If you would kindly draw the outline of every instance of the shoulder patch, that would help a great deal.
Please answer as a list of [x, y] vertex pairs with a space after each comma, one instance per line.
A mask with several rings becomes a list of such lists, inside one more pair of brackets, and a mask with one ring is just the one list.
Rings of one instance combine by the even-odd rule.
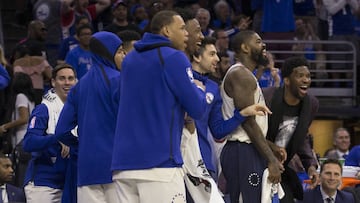
[[210, 92], [207, 92], [206, 95], [206, 100], [208, 104], [211, 104], [214, 99], [214, 95]]
[[189, 78], [191, 82], [195, 82], [194, 81], [193, 73], [191, 67], [187, 67], [189, 68], [186, 68], [186, 71]]
[[31, 120], [29, 125], [29, 129], [33, 129], [35, 127], [36, 117], [35, 115]]

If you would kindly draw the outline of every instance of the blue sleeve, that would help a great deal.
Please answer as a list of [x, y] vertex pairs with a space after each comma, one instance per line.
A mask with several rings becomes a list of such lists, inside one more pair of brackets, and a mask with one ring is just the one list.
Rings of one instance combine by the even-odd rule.
[[0, 64], [0, 89], [3, 89], [8, 86], [10, 79], [10, 77], [6, 69]]
[[56, 139], [55, 136], [46, 134], [46, 131], [48, 123], [49, 116], [47, 107], [43, 104], [39, 104], [33, 111], [30, 118], [30, 123], [29, 123], [27, 131], [24, 137], [23, 146], [24, 150], [28, 152], [39, 152], [45, 150], [47, 150], [50, 146], [58, 144]]
[[201, 89], [197, 88], [193, 80], [191, 65], [189, 61], [183, 52], [178, 52], [170, 56], [168, 61], [165, 62], [165, 66], [164, 70], [165, 74], [165, 79], [169, 87], [187, 113], [194, 119], [200, 119], [203, 117], [207, 107], [207, 103], [205, 98], [205, 94]]
[[210, 112], [208, 125], [214, 138], [219, 139], [219, 140], [223, 138], [237, 128], [241, 123], [245, 121], [245, 117], [244, 117], [240, 114], [239, 110], [235, 109], [233, 117], [227, 120], [224, 120], [221, 107], [222, 107], [222, 100], [220, 94], [219, 94], [215, 96], [215, 102]]
[[359, 167], [360, 165], [360, 146], [356, 146], [352, 148], [349, 153], [347, 157], [346, 156], [345, 165], [348, 166], [355, 166]]
[[68, 95], [67, 100], [65, 103], [63, 108], [60, 114], [57, 125], [55, 131], [55, 137], [60, 141], [66, 145], [71, 145], [70, 141], [72, 140], [70, 136], [74, 136], [71, 134], [71, 130], [75, 128], [77, 124], [77, 119], [76, 102], [77, 104], [76, 95], [76, 90], [80, 82], [78, 84], [73, 87]]

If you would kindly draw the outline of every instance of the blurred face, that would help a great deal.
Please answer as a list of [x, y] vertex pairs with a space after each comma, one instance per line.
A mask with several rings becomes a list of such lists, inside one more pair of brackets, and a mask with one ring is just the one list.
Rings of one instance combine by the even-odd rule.
[[217, 70], [220, 74], [221, 76], [225, 76], [225, 72], [226, 73], [230, 66], [230, 58], [228, 57], [221, 57], [220, 63], [218, 65], [218, 70]]
[[194, 54], [195, 52], [199, 50], [201, 45], [201, 41], [204, 39], [204, 35], [202, 34], [201, 29], [199, 22], [195, 19], [193, 19], [188, 21], [187, 22], [185, 28], [188, 33], [189, 33], [188, 38], [186, 52], [190, 55]]
[[336, 148], [342, 152], [347, 152], [349, 150], [350, 144], [350, 137], [349, 133], [345, 130], [340, 130], [339, 132], [338, 130], [336, 137], [334, 141]]
[[118, 6], [113, 11], [113, 16], [117, 19], [115, 20], [122, 21], [127, 20], [127, 7], [126, 7], [121, 4]]
[[208, 26], [210, 21], [210, 17], [207, 12], [201, 11], [197, 13], [196, 18], [198, 21], [200, 25], [202, 30], [206, 30]]
[[76, 78], [73, 70], [69, 68], [63, 68], [57, 72], [55, 79], [52, 79], [51, 83], [54, 88], [56, 93], [60, 98], [63, 102], [65, 102], [68, 94], [72, 86], [73, 87], [76, 83]]
[[137, 8], [134, 14], [135, 18], [140, 21], [143, 20], [148, 19], [148, 15], [144, 7], [140, 7], [138, 8]]
[[289, 89], [292, 96], [298, 99], [302, 99], [307, 93], [308, 88], [310, 87], [311, 81], [310, 73], [307, 66], [300, 66], [295, 68], [294, 68], [292, 73], [290, 74], [289, 78], [284, 79], [285, 85]]
[[114, 57], [114, 60], [116, 65], [119, 71], [120, 69], [121, 71], [122, 65], [121, 67], [122, 62], [125, 57], [127, 53], [123, 47], [124, 46], [120, 46], [117, 51]]
[[327, 193], [334, 193], [340, 185], [341, 183], [341, 176], [342, 178], [341, 170], [340, 166], [336, 164], [332, 163], [328, 163], [323, 166], [323, 169], [321, 173], [320, 174], [320, 179], [323, 190]]
[[32, 31], [33, 32], [32, 34], [34, 38], [38, 40], [43, 41], [46, 39], [47, 35], [47, 31], [48, 31], [44, 23], [43, 22], [39, 22], [35, 24]]
[[214, 45], [210, 44], [208, 45], [206, 45], [204, 50], [202, 54], [199, 55], [199, 66], [203, 73], [214, 73], [216, 70], [217, 65], [219, 61], [219, 58], [217, 54], [217, 51]]
[[173, 22], [170, 24], [164, 27], [167, 36], [172, 43], [176, 49], [180, 50], [185, 51], [186, 45], [187, 40], [188, 42], [188, 33], [186, 29], [185, 28], [185, 24], [181, 16], [177, 15], [176, 15], [174, 16], [173, 17]]
[[89, 0], [75, 0], [75, 8], [78, 12], [82, 13], [85, 12], [86, 9], [89, 4]]
[[10, 159], [8, 158], [0, 158], [0, 179], [1, 183], [11, 182], [13, 178], [14, 172], [12, 167], [12, 163]]
[[219, 31], [217, 35], [217, 41], [216, 43], [218, 51], [224, 51], [228, 50], [229, 46], [229, 38], [225, 31]]
[[304, 35], [306, 31], [306, 26], [303, 20], [301, 19], [297, 19], [295, 22], [295, 32], [300, 35]]
[[81, 30], [78, 37], [79, 41], [80, 44], [84, 47], [88, 47], [89, 45], [92, 33], [92, 30], [87, 28], [85, 28]]

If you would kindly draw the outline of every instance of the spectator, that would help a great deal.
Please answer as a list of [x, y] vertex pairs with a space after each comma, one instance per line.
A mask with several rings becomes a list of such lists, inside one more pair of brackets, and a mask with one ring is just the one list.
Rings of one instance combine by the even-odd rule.
[[19, 42], [16, 46], [12, 54], [10, 61], [11, 64], [17, 59], [19, 58], [20, 50], [24, 46], [28, 48], [29, 52], [28, 54], [31, 56], [43, 56], [46, 60], [47, 58], [45, 42], [47, 34], [47, 29], [45, 25], [42, 21], [36, 20], [34, 20], [29, 23], [28, 28], [28, 33], [27, 37]]
[[81, 16], [86, 16], [92, 24], [93, 20], [97, 18], [97, 16], [110, 6], [111, 2], [111, 0], [99, 0], [94, 4], [89, 4], [89, 0], [74, 0], [72, 1], [64, 1], [63, 9], [61, 17], [63, 38], [64, 39], [70, 36], [75, 34], [76, 30], [75, 25], [76, 19]]
[[137, 32], [140, 34], [141, 32], [139, 28], [134, 24], [130, 22], [128, 22], [127, 17], [128, 17], [127, 4], [124, 3], [123, 0], [119, 0], [115, 2], [112, 7], [112, 13], [114, 17], [112, 23], [106, 27], [105, 26], [104, 31], [108, 31], [116, 34], [117, 33], [121, 31], [128, 30], [132, 30]]
[[[11, 130], [12, 148], [16, 150], [15, 147], [21, 151], [22, 147], [22, 141], [26, 132], [27, 127], [27, 123], [30, 115], [35, 105], [34, 101], [35, 97], [32, 86], [32, 82], [30, 76], [24, 73], [19, 72], [14, 74], [14, 78], [12, 82], [12, 91], [9, 101], [7, 105], [8, 114], [11, 115], [11, 121], [4, 123], [0, 126], [0, 134], [3, 134]], [[15, 185], [19, 187], [23, 186], [24, 175], [28, 162], [26, 155], [20, 160], [18, 159], [14, 161], [16, 170], [15, 174], [16, 176]], [[19, 156], [15, 158], [20, 158]]]
[[26, 201], [25, 197], [24, 192], [23, 190], [8, 183], [12, 181], [12, 180], [14, 176], [13, 164], [9, 157], [8, 157], [2, 153], [0, 153], [0, 181], [1, 189], [0, 202], [10, 202], [25, 203]]
[[257, 69], [255, 69], [254, 74], [258, 80], [259, 84], [261, 88], [270, 87], [280, 87], [281, 83], [282, 83], [281, 74], [279, 69], [275, 67], [275, 63], [273, 54], [268, 51], [266, 53], [268, 64], [264, 66], [260, 65], [259, 65]]
[[214, 4], [214, 10], [215, 16], [212, 22], [212, 28], [217, 29], [226, 29], [224, 30], [231, 28], [231, 25], [232, 11], [228, 3], [224, 0], [221, 0]]
[[234, 52], [229, 49], [229, 44], [230, 40], [228, 35], [227, 35], [226, 31], [222, 29], [217, 29], [219, 30], [215, 30], [213, 34], [213, 37], [215, 37], [217, 41], [216, 42], [216, 47], [218, 52], [226, 52], [229, 56], [231, 65], [235, 63]]
[[13, 70], [16, 74], [16, 72], [21, 72], [25, 73], [30, 76], [32, 83], [33, 89], [35, 96], [35, 103], [36, 105], [40, 103], [44, 94], [44, 88], [48, 85], [51, 78], [51, 72], [52, 68], [49, 64], [47, 60], [42, 56], [30, 56], [30, 50], [25, 45], [18, 48], [18, 56], [19, 58], [14, 61], [13, 66]]
[[229, 55], [225, 52], [222, 52], [218, 53], [219, 60], [220, 60], [218, 64], [217, 63], [217, 68], [216, 68], [214, 73], [213, 73], [208, 77], [210, 78], [218, 83], [218, 85], [220, 85], [222, 81], [222, 80], [225, 75], [227, 71], [230, 67], [231, 66], [230, 61]]
[[196, 14], [196, 18], [198, 21], [201, 27], [201, 30], [204, 36], [211, 36], [214, 31], [209, 26], [210, 21], [211, 17], [210, 13], [207, 9], [203, 8], [199, 8]]
[[[64, 186], [64, 175], [65, 171], [58, 170], [55, 166], [55, 162], [65, 162], [64, 158], [68, 158], [69, 154], [69, 147], [61, 143], [59, 143], [54, 135], [58, 118], [71, 87], [75, 85], [76, 79], [75, 71], [69, 64], [62, 64], [55, 67], [52, 73], [52, 77], [51, 82], [53, 89], [50, 89], [43, 99], [41, 104], [37, 105], [31, 115], [28, 129], [24, 138], [23, 147], [25, 151], [32, 153], [32, 158], [29, 163], [24, 182], [27, 201], [29, 203], [45, 202], [60, 203], [62, 196], [62, 190]], [[61, 151], [62, 157], [57, 157], [58, 150]], [[78, 141], [74, 136], [73, 140]]]
[[350, 203], [355, 203], [354, 197], [351, 193], [344, 191], [338, 189], [341, 184], [342, 173], [343, 171], [342, 166], [337, 159], [328, 159], [321, 165], [320, 174], [320, 185], [315, 188], [311, 190], [305, 191], [304, 195], [304, 199], [301, 201], [297, 201], [297, 203], [303, 203], [301, 202], [308, 203], [308, 202], [315, 203], [345, 203], [343, 202]]
[[136, 4], [132, 6], [130, 10], [130, 13], [133, 19], [133, 23], [138, 26], [138, 27], [142, 32], [148, 24], [149, 22], [148, 14], [144, 6], [140, 4]]
[[38, 20], [43, 22], [47, 29], [47, 35], [45, 39], [45, 43], [47, 55], [47, 58], [52, 67], [56, 66], [57, 62], [57, 58], [59, 54], [59, 50], [62, 38], [61, 17], [61, 12], [63, 11], [62, 7], [64, 1], [54, 0], [38, 0], [33, 4], [33, 8], [34, 20]]
[[[63, 40], [62, 41], [60, 47], [58, 59], [58, 64], [63, 63], [65, 63], [65, 58], [68, 52], [76, 47], [79, 43], [78, 37], [75, 32], [75, 34], [68, 37]], [[77, 18], [75, 24], [75, 29], [77, 30], [80, 26], [85, 25], [90, 25], [89, 19], [85, 16], [81, 16]]]
[[324, 155], [325, 158], [339, 159], [341, 158], [346, 159], [347, 155], [348, 157], [350, 146], [350, 135], [347, 129], [343, 128], [337, 128], [334, 133], [333, 136], [333, 148], [326, 151]]
[[[328, 12], [330, 16], [329, 31], [329, 40], [334, 41], [347, 41], [351, 43], [355, 46], [356, 56], [358, 56], [358, 48], [359, 48], [357, 39], [354, 27], [354, 21], [355, 15], [358, 11], [359, 7], [359, 2], [356, 0], [341, 0], [337, 1], [333, 0], [323, 0], [323, 3]], [[331, 64], [331, 69], [339, 70], [343, 70], [350, 69], [351, 66], [346, 62], [354, 60], [351, 54], [331, 54], [328, 59], [331, 60], [340, 61], [339, 63], [335, 63]], [[332, 44], [327, 48], [331, 51], [347, 51], [351, 50], [348, 45], [342, 44]], [[330, 76], [333, 79], [340, 79], [344, 73], [335, 72], [331, 72]], [[341, 83], [337, 81], [332, 85], [335, 87], [347, 87], [353, 84], [347, 83]], [[345, 78], [352, 78], [353, 74], [352, 72], [347, 72], [349, 73], [345, 73]]]
[[242, 14], [235, 16], [232, 20], [232, 24], [231, 28], [226, 30], [226, 32], [230, 39], [236, 34], [241, 31], [249, 29], [250, 25], [252, 22], [249, 16], [248, 16]]
[[90, 40], [92, 33], [92, 29], [90, 25], [85, 25], [78, 27], [76, 35], [78, 36], [79, 41], [79, 45], [70, 51], [67, 54], [65, 59], [66, 63], [70, 64], [75, 70], [77, 74], [77, 79], [80, 79], [79, 80], [86, 74], [93, 64], [92, 57], [89, 46]]

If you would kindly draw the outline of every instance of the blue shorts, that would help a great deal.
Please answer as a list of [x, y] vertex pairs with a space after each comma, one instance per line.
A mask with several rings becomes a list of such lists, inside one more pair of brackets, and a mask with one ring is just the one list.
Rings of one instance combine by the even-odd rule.
[[239, 201], [240, 192], [242, 195], [243, 202], [260, 203], [261, 201], [261, 190], [262, 184], [261, 184], [263, 172], [266, 167], [266, 162], [265, 160], [256, 149], [254, 145], [246, 143], [235, 141], [228, 141], [224, 147], [221, 154], [221, 164], [223, 173], [226, 180], [226, 186], [227, 190], [230, 195], [231, 203]]

